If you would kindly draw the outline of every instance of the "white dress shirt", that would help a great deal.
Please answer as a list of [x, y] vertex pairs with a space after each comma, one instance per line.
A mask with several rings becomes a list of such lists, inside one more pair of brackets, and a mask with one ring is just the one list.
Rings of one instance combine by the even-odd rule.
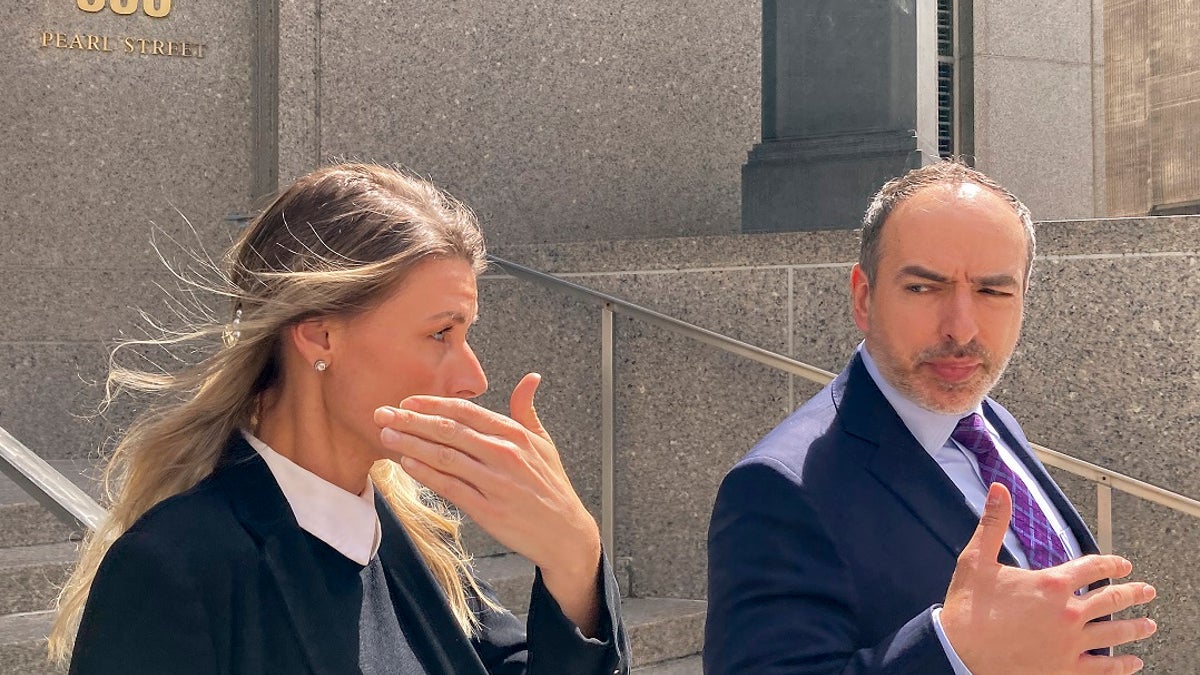
[[241, 432], [247, 441], [263, 459], [280, 487], [301, 528], [360, 565], [367, 566], [378, 550], [381, 538], [381, 527], [374, 503], [374, 488], [369, 478], [362, 494], [353, 494], [325, 480], [281, 455], [244, 428]]
[[[958, 421], [969, 414], [947, 414], [930, 411], [904, 397], [881, 374], [863, 342], [858, 348], [868, 373], [916, 440], [933, 458], [962, 494], [966, 503], [978, 517], [982, 515], [989, 486], [982, 477], [976, 455], [951, 438]], [[978, 404], [973, 412], [980, 415], [1002, 460], [1025, 485], [1061, 539], [1070, 559], [1078, 558], [1082, 552], [1076, 537], [1040, 485], [983, 413], [982, 405]], [[937, 634], [957, 675], [971, 675], [954, 650], [945, 634], [940, 621], [941, 607], [933, 611], [933, 620]], [[1029, 563], [1017, 536], [1010, 527], [1005, 539], [1005, 547], [1023, 568], [1028, 569]]]

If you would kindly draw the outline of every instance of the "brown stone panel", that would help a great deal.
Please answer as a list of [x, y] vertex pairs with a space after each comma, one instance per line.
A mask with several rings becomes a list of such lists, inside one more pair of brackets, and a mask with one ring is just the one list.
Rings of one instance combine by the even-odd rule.
[[1160, 108], [1200, 100], [1200, 62], [1195, 69], [1183, 72], [1156, 75], [1147, 79], [1149, 104], [1156, 108]]
[[1196, 50], [1200, 47], [1200, 0], [1155, 0], [1144, 3], [1150, 34], [1148, 53], [1151, 74], [1172, 74], [1196, 69], [1200, 58]]
[[1200, 146], [1200, 125], [1196, 125], [1200, 117], [1200, 98], [1190, 102], [1151, 110], [1150, 118], [1151, 140], [1151, 150], [1153, 158], [1152, 197], [1154, 206], [1168, 206], [1200, 200], [1200, 166], [1196, 161], [1196, 148]]
[[1147, 214], [1152, 206], [1150, 196], [1150, 166], [1148, 129], [1142, 121], [1122, 124], [1108, 124], [1105, 135], [1105, 142], [1109, 160], [1106, 168], [1107, 176], [1107, 212], [1114, 216]]

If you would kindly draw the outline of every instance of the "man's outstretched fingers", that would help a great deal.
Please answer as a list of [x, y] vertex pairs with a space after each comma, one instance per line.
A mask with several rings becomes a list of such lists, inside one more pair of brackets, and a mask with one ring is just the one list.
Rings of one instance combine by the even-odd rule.
[[1155, 633], [1158, 625], [1150, 618], [1137, 618], [1108, 621], [1100, 621], [1087, 624], [1083, 630], [1083, 646], [1085, 650], [1100, 649], [1117, 646], [1144, 639]]
[[1125, 558], [1114, 555], [1088, 555], [1065, 563], [1056, 568], [1068, 574], [1068, 579], [1072, 588], [1082, 588], [1102, 579], [1113, 579], [1125, 577], [1132, 572], [1132, 564]]
[[1142, 582], [1132, 582], [1121, 584], [1115, 584], [1096, 589], [1083, 596], [1086, 607], [1083, 614], [1083, 620], [1088, 621], [1118, 613], [1130, 607], [1152, 601], [1156, 596], [1156, 591], [1153, 586]]

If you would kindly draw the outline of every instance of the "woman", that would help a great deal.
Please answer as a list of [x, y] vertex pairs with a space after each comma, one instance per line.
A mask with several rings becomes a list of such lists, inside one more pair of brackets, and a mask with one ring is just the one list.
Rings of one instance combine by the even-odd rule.
[[[109, 383], [164, 394], [163, 402], [136, 419], [116, 448], [105, 477], [118, 485], [108, 521], [85, 541], [80, 563], [64, 589], [50, 642], [51, 654], [79, 674], [108, 673], [614, 673], [628, 670], [628, 645], [619, 617], [619, 596], [593, 521], [574, 492], [532, 405], [540, 377], [530, 373], [514, 388], [508, 418], [468, 402], [487, 388], [486, 377], [465, 338], [477, 312], [476, 277], [486, 262], [482, 237], [470, 211], [425, 181], [384, 167], [348, 163], [318, 170], [297, 180], [248, 226], [225, 259], [233, 316], [220, 347], [183, 372], [163, 375], [113, 368]], [[538, 566], [526, 630], [474, 577], [458, 537], [458, 522], [427, 490], [452, 502], [498, 540]], [[212, 327], [172, 341], [216, 337], [222, 327]]]

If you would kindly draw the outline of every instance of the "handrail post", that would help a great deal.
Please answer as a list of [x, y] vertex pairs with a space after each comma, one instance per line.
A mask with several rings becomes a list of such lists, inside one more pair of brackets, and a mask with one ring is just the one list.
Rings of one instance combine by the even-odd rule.
[[1101, 554], [1111, 554], [1113, 550], [1112, 488], [1105, 477], [1101, 476], [1096, 482], [1097, 500], [1097, 541]]
[[614, 511], [615, 461], [614, 362], [613, 356], [614, 344], [613, 308], [611, 304], [606, 302], [601, 309], [601, 493], [601, 511], [600, 522], [602, 543], [610, 559], [616, 558], [614, 533], [615, 515]]

